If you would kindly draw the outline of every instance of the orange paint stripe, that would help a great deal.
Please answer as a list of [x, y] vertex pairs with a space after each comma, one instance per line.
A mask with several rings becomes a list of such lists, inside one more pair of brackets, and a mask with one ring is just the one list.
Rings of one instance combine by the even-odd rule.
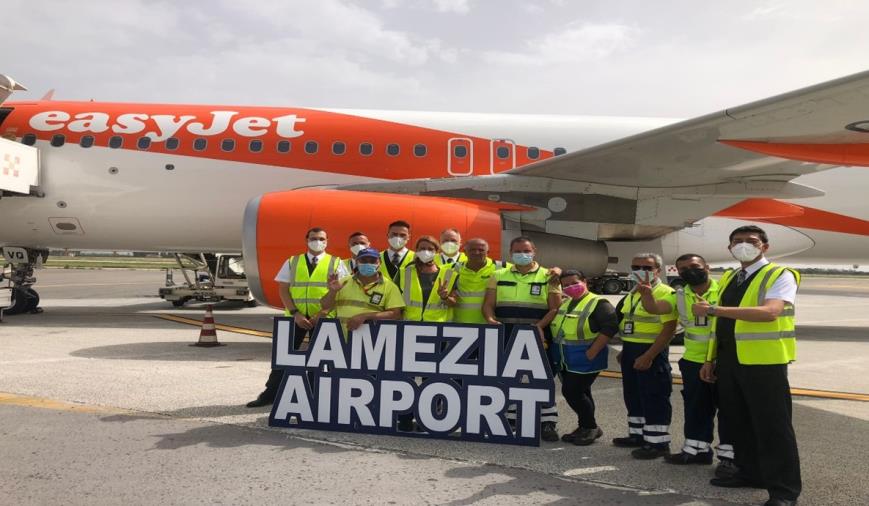
[[795, 160], [818, 163], [838, 165], [869, 166], [869, 144], [865, 143], [855, 144], [834, 144], [784, 143], [731, 140], [720, 140], [723, 144], [757, 153]]

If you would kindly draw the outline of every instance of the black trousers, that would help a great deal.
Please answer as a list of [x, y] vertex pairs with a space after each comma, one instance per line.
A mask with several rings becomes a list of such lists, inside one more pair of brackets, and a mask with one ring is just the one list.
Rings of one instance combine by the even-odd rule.
[[672, 414], [670, 399], [672, 391], [672, 378], [667, 349], [658, 354], [653, 360], [649, 369], [642, 371], [634, 369], [634, 361], [651, 347], [651, 343], [624, 342], [621, 358], [621, 370], [623, 377], [623, 395], [628, 415], [629, 436], [642, 437], [645, 443], [657, 447], [668, 447], [671, 439], [669, 432]]
[[[718, 402], [718, 397], [715, 385], [701, 380], [699, 374], [702, 364], [681, 358], [678, 364], [683, 382], [682, 396], [684, 403], [684, 413], [685, 419], [684, 428], [685, 446], [682, 451], [692, 454], [710, 452], [713, 439], [714, 423]], [[719, 413], [718, 422], [719, 446], [718, 458], [733, 458], [732, 437], [728, 426]]]
[[591, 390], [591, 386], [598, 376], [598, 372], [583, 374], [563, 371], [561, 375], [562, 387], [562, 393], [570, 407], [577, 413], [578, 419], [578, 427], [585, 429], [593, 429], [598, 427], [595, 417], [595, 405]]
[[735, 449], [735, 461], [743, 476], [761, 484], [767, 488], [771, 497], [796, 500], [801, 491], [800, 465], [796, 439], [792, 423], [792, 403], [786, 365], [740, 365], [736, 359], [735, 350], [720, 350], [717, 368], [717, 382], [722, 417], [731, 430]]
[[[277, 391], [283, 378], [283, 370], [277, 369], [272, 369], [265, 385], [265, 391], [262, 393], [273, 398], [277, 395]], [[295, 324], [294, 335], [294, 341], [293, 346], [295, 350], [298, 350], [307, 334], [309, 331], [296, 325]]]

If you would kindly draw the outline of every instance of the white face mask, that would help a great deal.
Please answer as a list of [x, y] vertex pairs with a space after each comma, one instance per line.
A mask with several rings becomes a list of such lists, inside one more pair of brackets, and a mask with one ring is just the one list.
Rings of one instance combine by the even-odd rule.
[[403, 237], [397, 236], [393, 236], [388, 239], [388, 243], [389, 243], [393, 250], [401, 250], [405, 245], [408, 240]]
[[423, 263], [427, 263], [431, 262], [434, 258], [435, 254], [433, 251], [427, 250], [418, 250], [416, 253], [416, 257]]
[[459, 246], [457, 242], [451, 241], [448, 241], [441, 243], [441, 249], [443, 253], [449, 256], [454, 256], [459, 250]]
[[649, 271], [641, 270], [633, 270], [632, 273], [633, 276], [637, 282], [646, 282], [647, 276], [648, 278], [649, 282], [654, 282], [654, 273]]
[[367, 247], [366, 245], [362, 244], [356, 244], [352, 246], [351, 245], [350, 250], [351, 252], [354, 256], [358, 254], [359, 251]]
[[313, 252], [320, 253], [326, 249], [327, 241], [325, 240], [311, 240], [307, 243], [309, 249]]
[[739, 243], [729, 248], [733, 257], [741, 262], [746, 262], [756, 259], [761, 253], [760, 248], [750, 243]]

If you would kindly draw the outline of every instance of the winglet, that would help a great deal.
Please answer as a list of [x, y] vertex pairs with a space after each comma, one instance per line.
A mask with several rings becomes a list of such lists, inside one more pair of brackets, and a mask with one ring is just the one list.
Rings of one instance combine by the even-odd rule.
[[53, 100], [54, 92], [55, 94], [55, 89], [51, 88], [53, 89], [48, 90], [41, 98], [40, 100], [43, 101], [49, 101]]

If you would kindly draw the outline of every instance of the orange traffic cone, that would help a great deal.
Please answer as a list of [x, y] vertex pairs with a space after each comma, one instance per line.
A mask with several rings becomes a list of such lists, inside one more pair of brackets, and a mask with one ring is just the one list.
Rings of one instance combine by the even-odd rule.
[[223, 346], [223, 344], [218, 342], [213, 314], [213, 306], [208, 304], [201, 328], [198, 342], [190, 346], [208, 347]]

